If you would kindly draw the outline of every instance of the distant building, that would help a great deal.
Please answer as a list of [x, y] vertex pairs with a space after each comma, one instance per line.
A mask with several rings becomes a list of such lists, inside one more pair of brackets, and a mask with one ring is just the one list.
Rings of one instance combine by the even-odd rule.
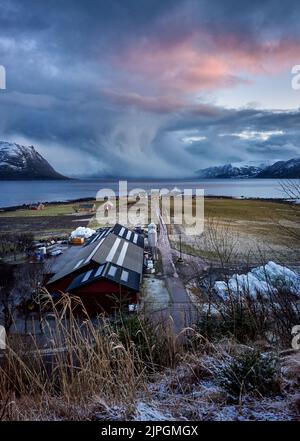
[[110, 201], [108, 201], [110, 200], [106, 201], [103, 205], [104, 210], [108, 211], [114, 208], [114, 204]]
[[[69, 260], [66, 252], [57, 260], [56, 267], [58, 271], [51, 275], [46, 286], [49, 292], [53, 294], [63, 292], [80, 297], [84, 305], [90, 313], [102, 312], [111, 312], [121, 306], [127, 306], [138, 303], [139, 293], [143, 270], [144, 240], [143, 236], [117, 223], [114, 227], [99, 229], [74, 255], [74, 248]], [[59, 264], [61, 258], [61, 269]]]
[[109, 200], [107, 201], [103, 204], [104, 214], [105, 217], [109, 217], [108, 216], [109, 211], [110, 211], [114, 208], [114, 204], [110, 201]]
[[157, 227], [155, 223], [150, 223], [148, 226], [148, 246], [151, 251], [152, 255], [154, 259], [157, 259]]
[[43, 210], [45, 207], [45, 205], [41, 203], [36, 203], [38, 204], [34, 204], [30, 205], [30, 209], [33, 210]]
[[79, 204], [78, 209], [77, 211], [80, 212], [91, 212], [91, 213], [96, 211], [96, 204], [94, 203], [81, 203], [83, 204]]

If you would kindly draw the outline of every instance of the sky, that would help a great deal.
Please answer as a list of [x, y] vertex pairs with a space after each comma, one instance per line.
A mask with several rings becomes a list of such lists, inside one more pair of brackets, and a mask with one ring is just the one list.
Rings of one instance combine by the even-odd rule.
[[196, 170], [226, 163], [272, 163], [278, 160], [287, 160], [300, 155], [300, 91], [291, 87], [291, 67], [300, 64], [300, 5], [298, 1], [254, 0], [247, 2], [232, 0], [81, 0], [0, 0], [0, 64], [6, 68], [6, 90], [0, 90], [0, 140], [32, 145], [60, 172], [70, 176], [170, 178], [194, 177]]

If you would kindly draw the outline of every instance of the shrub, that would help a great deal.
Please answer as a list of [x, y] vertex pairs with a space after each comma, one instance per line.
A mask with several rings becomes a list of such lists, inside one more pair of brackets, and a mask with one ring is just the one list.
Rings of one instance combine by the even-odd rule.
[[177, 351], [173, 333], [167, 323], [154, 325], [149, 319], [136, 315], [122, 317], [124, 318], [116, 325], [116, 332], [121, 343], [127, 348], [134, 346], [137, 357], [138, 360], [142, 360], [151, 371], [156, 370], [157, 368], [174, 366], [176, 359]]
[[263, 314], [258, 309], [254, 309], [255, 305], [248, 302], [244, 299], [233, 299], [229, 302], [225, 303], [221, 302], [213, 307], [218, 310], [218, 315], [207, 313], [202, 316], [197, 325], [197, 331], [209, 340], [215, 341], [225, 337], [233, 338], [240, 343], [248, 343], [264, 337], [267, 327], [267, 323]]
[[269, 396], [274, 395], [280, 392], [279, 371], [279, 362], [277, 356], [272, 353], [263, 354], [256, 350], [252, 349], [248, 349], [235, 356], [228, 356], [216, 366], [216, 377], [219, 384], [228, 394], [229, 400], [235, 402], [239, 401], [243, 395], [248, 394], [256, 396]]

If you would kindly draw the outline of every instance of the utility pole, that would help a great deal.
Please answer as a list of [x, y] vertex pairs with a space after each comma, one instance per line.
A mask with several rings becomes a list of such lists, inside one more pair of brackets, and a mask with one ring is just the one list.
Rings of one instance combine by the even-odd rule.
[[180, 251], [180, 255], [178, 259], [179, 264], [180, 263], [183, 263], [182, 252], [182, 243], [181, 238], [181, 234], [180, 232], [179, 237]]

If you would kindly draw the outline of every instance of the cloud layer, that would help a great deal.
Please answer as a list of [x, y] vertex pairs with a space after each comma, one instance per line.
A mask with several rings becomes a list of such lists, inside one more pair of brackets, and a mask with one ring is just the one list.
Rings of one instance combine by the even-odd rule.
[[[0, 12], [0, 63], [7, 68], [7, 91], [0, 91], [0, 139], [34, 144], [60, 172], [78, 176], [169, 177], [189, 177], [199, 168], [231, 162], [288, 159], [300, 154], [300, 113], [295, 103], [300, 97], [290, 86], [290, 69], [300, 62], [300, 8], [295, 1], [255, 1], [247, 3], [235, 1], [149, 0], [72, 1], [2, 0]], [[272, 87], [272, 100], [263, 92]], [[252, 103], [244, 100], [251, 90]]]

